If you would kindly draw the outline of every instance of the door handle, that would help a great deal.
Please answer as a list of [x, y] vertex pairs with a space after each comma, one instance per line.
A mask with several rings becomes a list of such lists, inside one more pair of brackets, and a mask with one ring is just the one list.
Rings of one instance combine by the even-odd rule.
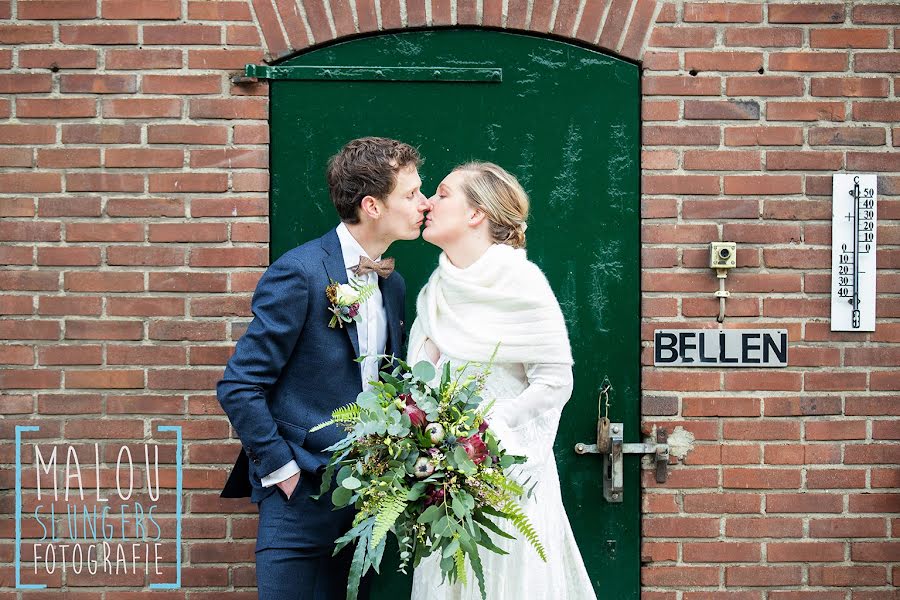
[[662, 483], [666, 482], [669, 451], [666, 430], [657, 427], [656, 442], [630, 443], [623, 443], [624, 424], [620, 422], [610, 422], [607, 415], [609, 400], [608, 392], [611, 388], [608, 384], [601, 390], [599, 403], [604, 416], [598, 418], [596, 443], [589, 444], [583, 443], [576, 444], [574, 449], [577, 454], [601, 454], [603, 461], [603, 488], [604, 498], [611, 503], [621, 503], [623, 498], [623, 455], [628, 454], [654, 454], [656, 482]]

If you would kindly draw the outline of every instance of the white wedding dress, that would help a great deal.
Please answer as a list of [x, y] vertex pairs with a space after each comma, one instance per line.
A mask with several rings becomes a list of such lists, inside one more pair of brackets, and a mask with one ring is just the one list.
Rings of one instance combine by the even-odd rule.
[[[490, 533], [495, 544], [510, 554], [502, 556], [478, 546], [484, 572], [487, 600], [517, 600], [523, 598], [566, 600], [596, 600], [591, 581], [578, 548], [563, 504], [553, 448], [562, 410], [572, 391], [571, 358], [558, 362], [533, 362], [503, 361], [502, 349], [486, 381], [482, 395], [485, 403], [495, 400], [487, 421], [508, 453], [527, 456], [527, 463], [513, 467], [513, 477], [522, 482], [530, 478], [534, 488], [531, 498], [523, 498], [521, 503], [545, 550], [548, 561], [544, 562], [532, 546], [505, 520], [499, 520], [500, 526], [517, 539], [511, 540]], [[411, 332], [408, 361], [412, 365], [421, 360], [432, 362], [426, 349], [446, 352], [440, 345], [442, 338], [455, 348], [462, 348], [481, 332], [490, 331], [490, 324], [474, 321], [468, 333], [451, 328], [467, 338], [462, 345], [452, 343], [448, 333], [436, 322], [453, 313], [453, 306], [464, 306], [465, 315], [478, 315], [478, 293], [471, 285], [480, 281], [488, 287], [511, 271], [509, 261], [524, 260], [524, 251], [516, 250], [520, 255], [511, 255], [509, 246], [493, 246], [483, 258], [467, 269], [457, 269], [442, 255], [440, 265], [418, 298], [419, 314]], [[467, 584], [443, 581], [437, 554], [425, 558], [414, 571], [412, 600], [481, 600], [481, 595], [477, 581], [467, 560]], [[483, 357], [441, 355], [436, 365], [435, 386], [445, 363], [450, 363], [451, 373], [470, 360], [484, 360]], [[562, 339], [553, 341], [566, 347], [558, 355], [568, 352], [568, 339], [561, 315], [551, 316]], [[556, 301], [541, 273], [533, 298], [549, 295], [557, 311]], [[465, 284], [463, 296], [472, 296], [460, 305], [448, 277]], [[435, 295], [440, 296], [439, 308], [422, 317]], [[508, 322], [500, 328], [512, 340], [517, 326]], [[534, 265], [529, 263], [523, 283], [532, 284]], [[516, 351], [515, 342], [505, 348], [512, 356]], [[515, 288], [517, 293], [529, 293], [526, 286]]]

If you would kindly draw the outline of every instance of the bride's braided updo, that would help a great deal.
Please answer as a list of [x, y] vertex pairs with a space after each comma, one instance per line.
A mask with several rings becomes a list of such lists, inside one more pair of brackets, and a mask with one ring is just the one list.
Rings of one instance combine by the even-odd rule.
[[516, 178], [498, 165], [488, 162], [469, 162], [456, 167], [453, 171], [463, 171], [469, 174], [461, 188], [472, 206], [484, 212], [489, 220], [492, 240], [496, 243], [505, 244], [518, 248], [525, 248], [525, 232], [529, 208], [528, 196]]

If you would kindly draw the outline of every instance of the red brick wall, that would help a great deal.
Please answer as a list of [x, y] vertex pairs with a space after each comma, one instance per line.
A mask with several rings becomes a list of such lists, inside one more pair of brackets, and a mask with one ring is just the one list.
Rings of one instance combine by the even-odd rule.
[[[898, 532], [900, 439], [900, 372], [900, 273], [900, 151], [900, 103], [895, 96], [900, 79], [900, 4], [872, 3], [799, 4], [795, 3], [665, 4], [657, 17], [644, 55], [643, 226], [643, 331], [645, 365], [652, 365], [651, 339], [654, 328], [712, 325], [718, 310], [713, 272], [707, 269], [707, 241], [719, 239], [738, 242], [738, 267], [728, 278], [727, 325], [788, 328], [791, 343], [789, 368], [762, 372], [643, 368], [644, 419], [671, 429], [680, 425], [696, 436], [696, 447], [673, 469], [665, 486], [645, 476], [643, 554], [651, 561], [643, 569], [644, 598], [655, 600], [743, 599], [818, 600], [895, 598], [900, 577]], [[831, 172], [879, 172], [878, 323], [874, 334], [830, 333]]]
[[[738, 268], [728, 279], [728, 325], [787, 327], [791, 335], [790, 367], [773, 372], [643, 369], [643, 408], [647, 426], [682, 427], [696, 436], [695, 446], [660, 485], [645, 477], [643, 598], [654, 600], [877, 600], [894, 598], [900, 577], [898, 467], [899, 460], [900, 264], [900, 103], [895, 96], [900, 75], [900, 5], [889, 2], [802, 3], [728, 3], [578, 0], [318, 0], [0, 0], [0, 254], [5, 265], [0, 273], [0, 476], [3, 488], [13, 486], [13, 425], [39, 423], [48, 437], [130, 439], [161, 423], [185, 426], [185, 529], [183, 591], [156, 594], [164, 598], [254, 596], [252, 558], [255, 518], [248, 504], [217, 499], [236, 448], [214, 396], [214, 384], [249, 315], [249, 298], [267, 259], [267, 85], [230, 83], [243, 66], [359, 31], [457, 23], [507, 27], [572, 37], [643, 64], [643, 342], [648, 365], [652, 332], [657, 327], [711, 325], [716, 315], [715, 278], [705, 266], [706, 243], [720, 239], [739, 242]], [[878, 326], [873, 334], [833, 334], [829, 332], [830, 173], [840, 171], [879, 171]], [[12, 543], [0, 546], [0, 598], [13, 598]], [[13, 538], [11, 493], [1, 492], [0, 536]], [[99, 582], [70, 580], [72, 588]]]

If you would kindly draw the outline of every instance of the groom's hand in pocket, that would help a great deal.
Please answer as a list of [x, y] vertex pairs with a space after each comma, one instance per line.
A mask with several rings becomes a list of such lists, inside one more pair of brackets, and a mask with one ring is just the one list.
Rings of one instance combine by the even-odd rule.
[[299, 482], [302, 473], [298, 472], [287, 479], [276, 484], [285, 496], [285, 500], [290, 499], [296, 488]]

